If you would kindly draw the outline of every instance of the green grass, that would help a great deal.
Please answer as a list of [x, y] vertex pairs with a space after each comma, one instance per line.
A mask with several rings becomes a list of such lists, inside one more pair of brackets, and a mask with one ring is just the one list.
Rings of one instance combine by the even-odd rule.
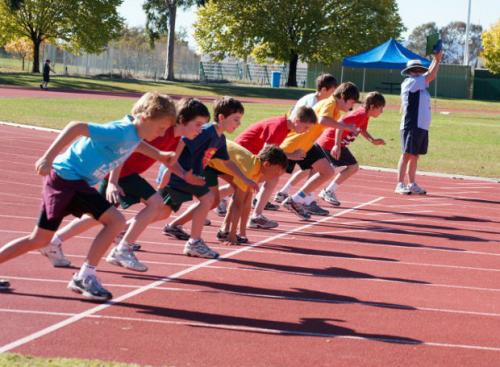
[[61, 358], [45, 358], [19, 355], [21, 354], [4, 353], [6, 354], [0, 354], [0, 367], [74, 367], [140, 367], [136, 364], [128, 364], [112, 362], [92, 360]]

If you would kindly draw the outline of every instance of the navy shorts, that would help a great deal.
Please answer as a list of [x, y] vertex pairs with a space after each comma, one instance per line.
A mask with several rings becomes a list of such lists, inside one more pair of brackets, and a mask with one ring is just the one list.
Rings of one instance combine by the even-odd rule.
[[428, 131], [420, 128], [414, 128], [412, 129], [404, 129], [400, 130], [401, 145], [401, 149], [402, 153], [406, 153], [416, 155], [423, 155], [427, 153], [428, 145]]
[[338, 160], [333, 158], [329, 153], [329, 156], [330, 160], [335, 167], [338, 167], [355, 165], [358, 163], [356, 159], [347, 147], [342, 147], [340, 156]]
[[322, 148], [318, 145], [314, 144], [312, 148], [309, 151], [308, 150], [304, 159], [299, 161], [288, 160], [288, 164], [285, 172], [291, 174], [294, 169], [296, 164], [303, 170], [311, 169], [313, 164], [319, 160], [323, 158], [327, 158]]

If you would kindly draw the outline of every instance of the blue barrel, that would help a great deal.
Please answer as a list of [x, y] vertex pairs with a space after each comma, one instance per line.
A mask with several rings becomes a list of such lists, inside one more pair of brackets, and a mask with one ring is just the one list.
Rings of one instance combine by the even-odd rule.
[[280, 86], [281, 76], [281, 72], [279, 71], [273, 71], [272, 74], [271, 86], [274, 88], [279, 88]]

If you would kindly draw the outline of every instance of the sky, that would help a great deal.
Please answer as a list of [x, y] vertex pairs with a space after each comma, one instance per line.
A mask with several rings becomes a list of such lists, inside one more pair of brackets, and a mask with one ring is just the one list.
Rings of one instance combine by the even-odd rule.
[[[468, 0], [397, 0], [400, 15], [407, 30], [403, 35], [405, 39], [416, 26], [432, 21], [436, 22], [438, 27], [442, 27], [453, 21], [466, 21]], [[481, 24], [485, 30], [500, 19], [500, 0], [471, 0], [471, 23]], [[129, 26], [145, 26], [145, 16], [142, 8], [143, 0], [124, 0], [119, 9], [120, 14], [125, 18], [126, 22]], [[177, 17], [176, 29], [183, 29], [187, 31], [188, 37], [188, 41], [191, 47], [196, 48], [196, 43], [193, 38], [191, 29], [196, 17], [195, 10], [184, 11], [180, 10]]]

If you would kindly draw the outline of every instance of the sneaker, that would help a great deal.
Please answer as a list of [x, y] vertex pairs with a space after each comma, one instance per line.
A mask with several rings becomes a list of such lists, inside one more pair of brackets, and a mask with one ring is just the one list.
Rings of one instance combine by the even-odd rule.
[[409, 190], [411, 194], [424, 195], [427, 193], [425, 189], [421, 188], [417, 183], [413, 183], [409, 185], [408, 185], [407, 189]]
[[[225, 232], [219, 229], [219, 230], [216, 235], [217, 239], [221, 241], [226, 241], [228, 238], [229, 232]], [[248, 238], [244, 236], [240, 236], [239, 234], [236, 235], [237, 239], [237, 243], [240, 244], [244, 244], [249, 242]]]
[[293, 201], [291, 197], [288, 197], [287, 199], [283, 201], [283, 206], [290, 211], [291, 211], [297, 215], [301, 220], [306, 220], [310, 219], [311, 215], [310, 214], [306, 209], [304, 205]]
[[278, 203], [282, 203], [287, 199], [289, 195], [285, 193], [281, 192], [279, 192], [275, 195], [274, 200], [274, 201]]
[[193, 243], [189, 242], [190, 241], [186, 242], [183, 252], [185, 255], [189, 256], [214, 259], [219, 258], [219, 254], [208, 247], [201, 238]]
[[[272, 203], [268, 201], [265, 205], [264, 208], [264, 210], [273, 211], [278, 211], [280, 207], [279, 205], [275, 204]], [[257, 205], [257, 198], [254, 198], [252, 202], [252, 208], [255, 208]]]
[[321, 190], [318, 196], [325, 201], [329, 203], [334, 206], [340, 206], [341, 203], [337, 199], [334, 191], [324, 189], [322, 190]]
[[272, 229], [277, 227], [280, 225], [275, 221], [271, 220], [267, 218], [263, 215], [258, 215], [258, 216], [251, 218], [248, 225], [251, 228]]
[[309, 213], [312, 215], [325, 216], [327, 216], [331, 213], [327, 210], [322, 208], [318, 205], [316, 201], [312, 201], [309, 205], [304, 205], [304, 207], [307, 211]]
[[39, 252], [43, 255], [47, 257], [54, 267], [70, 267], [71, 261], [65, 257], [60, 244], [58, 245], [49, 244], [49, 245], [40, 249]]
[[218, 205], [214, 210], [219, 217], [225, 217], [227, 213], [227, 204], [226, 200], [221, 200]]
[[140, 272], [146, 272], [148, 269], [148, 267], [140, 262], [136, 257], [132, 250], [119, 250], [115, 246], [106, 258], [106, 261], [111, 264], [121, 266], [128, 269]]
[[204, 226], [210, 226], [211, 224], [211, 223], [210, 219], [206, 218], [204, 221]]
[[8, 280], [4, 279], [0, 279], [0, 291], [5, 291], [10, 289], [10, 282]]
[[[117, 235], [113, 242], [117, 245], [119, 245], [120, 242], [125, 234], [125, 231], [123, 231], [118, 235]], [[141, 245], [136, 243], [132, 243], [128, 245], [131, 247], [132, 251], [138, 251], [141, 249]]]
[[183, 230], [181, 226], [175, 226], [168, 224], [163, 228], [163, 234], [173, 237], [174, 237], [180, 240], [187, 240], [190, 238], [190, 234]]
[[85, 297], [90, 299], [97, 300], [106, 301], [112, 298], [112, 294], [101, 285], [97, 277], [94, 275], [87, 276], [85, 279], [78, 279], [76, 273], [72, 278], [68, 285], [68, 288], [77, 293], [81, 294]]
[[404, 195], [408, 195], [412, 193], [411, 192], [405, 184], [401, 182], [399, 182], [396, 187], [394, 191], [396, 193]]

